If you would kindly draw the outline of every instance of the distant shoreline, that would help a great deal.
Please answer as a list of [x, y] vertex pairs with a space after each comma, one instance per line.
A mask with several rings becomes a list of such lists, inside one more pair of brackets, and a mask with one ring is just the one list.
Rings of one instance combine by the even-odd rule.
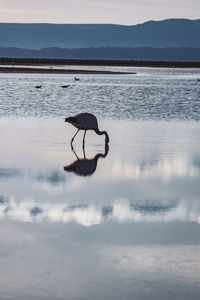
[[0, 57], [0, 65], [8, 65], [19, 66], [23, 65], [30, 66], [64, 65], [89, 66], [96, 66], [131, 67], [151, 67], [174, 68], [200, 68], [200, 61], [195, 61], [197, 62], [191, 61], [154, 61], [132, 60], [100, 60], [78, 59], [58, 59], [36, 58], [14, 58]]

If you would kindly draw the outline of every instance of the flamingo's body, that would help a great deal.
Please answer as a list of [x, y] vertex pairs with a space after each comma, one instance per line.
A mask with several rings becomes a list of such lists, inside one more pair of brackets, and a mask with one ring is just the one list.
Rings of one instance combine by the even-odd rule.
[[109, 141], [109, 137], [106, 131], [100, 131], [98, 127], [98, 123], [96, 118], [93, 114], [89, 113], [81, 113], [77, 115], [76, 115], [73, 117], [69, 117], [65, 119], [65, 123], [66, 122], [70, 123], [78, 129], [78, 130], [72, 139], [71, 141], [71, 145], [72, 143], [79, 130], [83, 130], [85, 131], [83, 141], [84, 144], [86, 132], [88, 130], [93, 130], [99, 135], [105, 135], [105, 139], [106, 145]]

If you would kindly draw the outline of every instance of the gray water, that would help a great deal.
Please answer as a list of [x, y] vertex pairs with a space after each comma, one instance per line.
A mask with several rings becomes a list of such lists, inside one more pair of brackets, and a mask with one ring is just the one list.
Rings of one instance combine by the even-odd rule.
[[[144, 69], [134, 69], [138, 75], [112, 76], [80, 75], [80, 81], [75, 83], [73, 75], [48, 75], [6, 74], [0, 75], [0, 132], [1, 139], [0, 150], [0, 281], [0, 294], [2, 299], [150, 299], [198, 299], [200, 292], [200, 149], [200, 103], [199, 99], [200, 85], [197, 80], [200, 76], [200, 70]], [[82, 133], [79, 133], [74, 142], [74, 150], [70, 146], [70, 141], [76, 129], [63, 121], [65, 117], [83, 111], [90, 111], [98, 116], [100, 129], [108, 131], [110, 138], [109, 148], [105, 148], [103, 136], [98, 136], [92, 132], [87, 132], [85, 149], [82, 149]], [[70, 84], [70, 88], [62, 89], [61, 84]], [[43, 84], [41, 89], [35, 89], [36, 84]]]
[[[36, 75], [26, 74], [22, 75], [0, 74], [0, 115], [5, 117], [10, 116], [34, 116], [43, 117], [54, 116], [63, 117], [67, 114], [73, 114], [82, 111], [91, 111], [100, 118], [146, 120], [146, 119], [161, 120], [200, 120], [200, 84], [197, 80], [200, 76], [200, 69], [194, 69], [148, 69], [126, 68], [127, 71], [137, 71], [136, 75], [111, 76], [107, 75], [83, 75], [77, 76], [81, 79], [78, 83], [74, 81], [74, 75]], [[64, 84], [70, 84], [70, 88], [64, 89], [59, 87]], [[34, 89], [37, 84], [43, 84], [42, 89]], [[116, 72], [124, 69], [115, 68]], [[113, 70], [114, 68], [106, 68], [108, 70]]]

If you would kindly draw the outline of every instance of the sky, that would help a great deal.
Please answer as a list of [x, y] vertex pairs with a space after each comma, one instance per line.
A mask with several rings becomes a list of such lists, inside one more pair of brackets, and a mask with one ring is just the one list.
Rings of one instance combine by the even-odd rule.
[[161, 20], [171, 18], [176, 18], [199, 19], [200, 5], [200, 0], [55, 0], [0, 0], [0, 22], [34, 23], [102, 23], [132, 25], [142, 23], [151, 20]]

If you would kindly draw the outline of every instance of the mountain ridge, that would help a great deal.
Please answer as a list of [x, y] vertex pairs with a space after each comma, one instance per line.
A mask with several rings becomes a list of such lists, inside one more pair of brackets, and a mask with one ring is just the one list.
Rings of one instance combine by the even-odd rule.
[[106, 47], [94, 48], [96, 47], [86, 48], [71, 49], [61, 48], [55, 47], [43, 48], [39, 50], [31, 49], [24, 49], [13, 47], [8, 48], [4, 48], [0, 47], [0, 57], [21, 58], [39, 58], [62, 59], [75, 59], [112, 60], [143, 60], [154, 61], [158, 60], [165, 61], [200, 61], [200, 48], [184, 47], [178, 47], [180, 48], [172, 47], [161, 48], [143, 47], [130, 48], [110, 47]]
[[13, 47], [31, 49], [39, 49], [49, 47], [55, 47], [72, 49], [73, 48], [107, 47], [156, 47], [160, 48], [165, 47], [200, 47], [200, 19], [193, 20], [185, 19], [178, 19], [175, 18], [158, 21], [151, 20], [146, 22], [134, 25], [102, 24], [64, 24], [42, 23], [0, 23], [0, 47]]

